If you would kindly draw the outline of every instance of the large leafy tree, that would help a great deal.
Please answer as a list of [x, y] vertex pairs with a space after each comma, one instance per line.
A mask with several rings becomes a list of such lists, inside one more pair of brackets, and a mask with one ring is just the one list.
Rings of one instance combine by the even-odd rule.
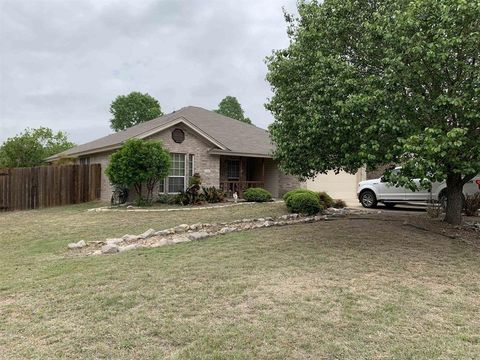
[[119, 150], [112, 154], [106, 173], [111, 183], [118, 186], [129, 189], [133, 187], [135, 190], [139, 199], [143, 196], [142, 187], [146, 184], [147, 191], [146, 202], [151, 201], [154, 187], [161, 180], [165, 178], [168, 174], [170, 166], [170, 156], [159, 141], [147, 141], [139, 139], [130, 139]]
[[253, 122], [247, 117], [245, 117], [244, 111], [241, 106], [237, 98], [232, 96], [227, 96], [219, 103], [218, 108], [215, 112], [234, 119], [250, 124]]
[[51, 156], [66, 150], [74, 146], [74, 144], [68, 140], [66, 133], [60, 131], [55, 133], [50, 129], [45, 127], [41, 127], [36, 129], [27, 129], [22, 133], [6, 140], [0, 147], [0, 167], [6, 167], [10, 168], [17, 167], [29, 167], [41, 165], [47, 157]]
[[461, 223], [462, 189], [480, 170], [480, 2], [463, 0], [328, 0], [323, 1], [298, 2], [299, 17], [286, 14], [290, 44], [287, 49], [276, 51], [267, 60], [269, 72], [267, 77], [275, 94], [266, 106], [273, 113], [275, 120], [270, 130], [277, 147], [275, 156], [288, 172], [306, 178], [331, 170], [354, 172], [362, 166], [376, 167], [381, 164], [395, 163], [403, 165], [402, 174], [389, 178], [393, 183], [415, 187], [412, 179], [419, 177], [426, 186], [428, 182], [446, 180], [448, 189], [447, 221], [456, 224]]
[[147, 93], [143, 94], [139, 92], [131, 92], [130, 94], [118, 96], [110, 105], [110, 113], [112, 114], [111, 123], [111, 128], [117, 132], [123, 130], [140, 123], [151, 120], [162, 115], [163, 115], [159, 102]]

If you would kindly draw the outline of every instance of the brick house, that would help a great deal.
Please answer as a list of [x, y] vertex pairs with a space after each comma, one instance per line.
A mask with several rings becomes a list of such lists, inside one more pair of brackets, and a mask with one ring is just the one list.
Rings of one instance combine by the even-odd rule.
[[[190, 176], [194, 173], [199, 173], [202, 179], [202, 185], [221, 188], [231, 195], [235, 191], [241, 194], [248, 187], [262, 187], [271, 192], [274, 197], [279, 197], [289, 190], [300, 187], [307, 187], [318, 190], [317, 180], [302, 183], [294, 177], [283, 173], [272, 158], [273, 145], [266, 130], [224, 116], [202, 108], [190, 106], [147, 122], [141, 123], [130, 128], [73, 148], [49, 158], [48, 161], [52, 162], [62, 157], [74, 158], [77, 163], [87, 164], [99, 162], [102, 166], [102, 180], [101, 199], [109, 202], [112, 192], [112, 188], [108, 179], [104, 172], [108, 164], [110, 155], [119, 148], [127, 140], [131, 138], [162, 141], [163, 145], [171, 154], [172, 165], [169, 176], [159, 185], [157, 193], [177, 193], [186, 188]], [[357, 182], [358, 176], [352, 174]], [[325, 179], [330, 175], [322, 175]]]

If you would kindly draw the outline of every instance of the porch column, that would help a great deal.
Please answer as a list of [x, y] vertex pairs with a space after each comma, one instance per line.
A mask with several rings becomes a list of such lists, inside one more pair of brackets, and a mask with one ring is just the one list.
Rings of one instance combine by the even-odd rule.
[[244, 159], [245, 158], [241, 157], [239, 159], [239, 176], [238, 191], [238, 195], [239, 197], [243, 197], [243, 190], [244, 172], [245, 174], [244, 167]]
[[262, 158], [262, 187], [265, 187], [265, 158]]

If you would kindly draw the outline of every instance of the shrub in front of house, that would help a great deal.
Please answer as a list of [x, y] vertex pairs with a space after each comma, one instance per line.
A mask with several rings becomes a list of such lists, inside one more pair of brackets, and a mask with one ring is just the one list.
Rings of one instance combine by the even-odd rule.
[[312, 215], [316, 214], [320, 212], [324, 209], [320, 202], [318, 197], [316, 193], [298, 192], [289, 196], [286, 201], [286, 205], [288, 209], [291, 213], [297, 213], [301, 214]]
[[[124, 187], [129, 189], [133, 187], [137, 195], [137, 203], [151, 203], [155, 186], [168, 175], [171, 161], [169, 153], [164, 149], [162, 143], [157, 141], [147, 141], [139, 139], [130, 139], [123, 144], [122, 147], [111, 155], [110, 162], [105, 172], [109, 179], [112, 185]], [[143, 186], [146, 186], [146, 197], [144, 197]]]
[[325, 192], [318, 192], [318, 196], [320, 203], [324, 208], [328, 208], [333, 207], [335, 202], [333, 198]]
[[224, 191], [213, 186], [211, 187], [202, 187], [203, 193], [203, 198], [209, 203], [216, 203], [223, 202], [225, 198], [225, 193]]
[[272, 196], [271, 193], [266, 190], [262, 188], [249, 188], [244, 192], [243, 196], [246, 201], [251, 202], [268, 202], [272, 200]]
[[336, 199], [335, 201], [334, 199], [333, 207], [338, 209], [345, 208], [347, 206], [345, 201], [340, 199]]
[[189, 180], [189, 185], [185, 192], [185, 202], [189, 205], [195, 205], [199, 204], [204, 201], [203, 200], [201, 194], [201, 185], [202, 181], [201, 177], [199, 173], [195, 173]]
[[150, 207], [153, 205], [153, 201], [150, 199], [149, 199], [142, 197], [137, 197], [133, 200], [133, 204], [138, 207]]
[[176, 195], [168, 194], [159, 194], [156, 200], [157, 203], [162, 204], [170, 204], [168, 205], [176, 204]]
[[190, 200], [189, 195], [184, 191], [182, 191], [175, 195], [174, 194], [174, 198], [173, 203], [179, 205], [184, 205], [182, 206], [189, 205]]
[[311, 194], [317, 196], [317, 194], [313, 191], [305, 189], [297, 189], [289, 191], [285, 195], [284, 193], [283, 199], [286, 203], [287, 202], [289, 197], [295, 194], [304, 193]]

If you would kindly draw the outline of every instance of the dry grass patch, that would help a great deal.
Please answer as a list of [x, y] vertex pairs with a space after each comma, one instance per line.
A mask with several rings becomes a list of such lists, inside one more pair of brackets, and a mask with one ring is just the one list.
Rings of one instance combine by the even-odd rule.
[[343, 220], [235, 233], [202, 241], [149, 250], [134, 251], [113, 256], [78, 258], [65, 257], [65, 244], [80, 238], [88, 240], [141, 232], [149, 227], [160, 228], [186, 223], [224, 221], [238, 218], [281, 215], [285, 209], [277, 203], [182, 214], [151, 214], [87, 213], [80, 207], [34, 212], [0, 215], [0, 246], [8, 251], [0, 252], [0, 354], [5, 358], [144, 358], [200, 359], [205, 358], [245, 359], [256, 358], [373, 359], [448, 359], [457, 358], [474, 359], [480, 351], [480, 264], [478, 252], [461, 242], [405, 226], [400, 222], [369, 220]]

